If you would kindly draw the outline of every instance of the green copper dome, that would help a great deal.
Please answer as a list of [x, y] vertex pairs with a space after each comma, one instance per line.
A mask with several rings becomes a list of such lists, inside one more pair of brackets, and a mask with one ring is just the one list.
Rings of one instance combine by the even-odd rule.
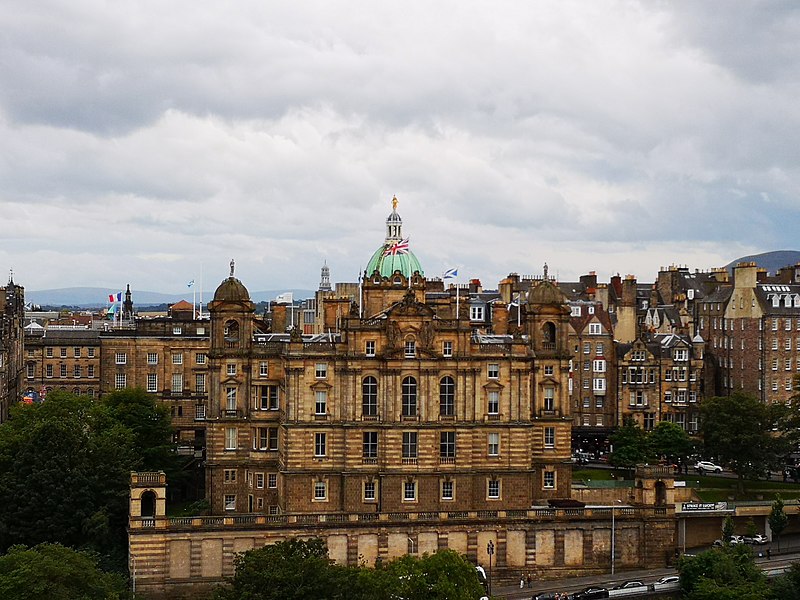
[[398, 201], [395, 196], [392, 201], [393, 209], [386, 222], [386, 238], [384, 244], [379, 247], [372, 256], [366, 268], [366, 275], [371, 277], [376, 270], [384, 277], [390, 277], [397, 269], [408, 279], [416, 272], [424, 276], [424, 272], [415, 254], [409, 249], [408, 238], [404, 239], [402, 235], [402, 221], [396, 210]]

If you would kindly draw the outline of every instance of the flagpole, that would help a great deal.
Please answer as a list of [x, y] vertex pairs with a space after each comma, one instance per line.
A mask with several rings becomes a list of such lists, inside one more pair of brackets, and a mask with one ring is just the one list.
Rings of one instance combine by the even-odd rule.
[[459, 319], [459, 311], [460, 307], [459, 296], [459, 287], [457, 277], [455, 278], [456, 294], [456, 321], [460, 320]]
[[203, 265], [201, 261], [200, 286], [200, 292], [199, 313], [199, 317], [202, 318], [203, 293]]

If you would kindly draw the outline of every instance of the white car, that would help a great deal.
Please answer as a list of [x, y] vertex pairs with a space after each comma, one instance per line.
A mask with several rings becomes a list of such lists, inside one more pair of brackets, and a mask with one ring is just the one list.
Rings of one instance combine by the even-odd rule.
[[744, 536], [744, 543], [756, 545], [763, 545], [768, 542], [768, 538], [762, 534], [757, 534], [754, 536]]
[[676, 590], [679, 588], [680, 578], [678, 575], [668, 575], [662, 577], [652, 584], [651, 585], [651, 589], [654, 591], [665, 590]]
[[698, 461], [695, 465], [695, 470], [699, 472], [707, 471], [711, 472], [720, 473], [724, 470], [722, 467], [713, 463], [709, 461]]
[[744, 544], [744, 537], [740, 535], [732, 535], [729, 541], [729, 543], [733, 545], [738, 544]]

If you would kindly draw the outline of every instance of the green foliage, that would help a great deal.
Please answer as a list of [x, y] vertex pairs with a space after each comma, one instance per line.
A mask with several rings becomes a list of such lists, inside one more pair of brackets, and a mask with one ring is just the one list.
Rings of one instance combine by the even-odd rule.
[[701, 405], [701, 432], [706, 454], [715, 457], [739, 476], [739, 486], [741, 491], [745, 478], [758, 478], [769, 468], [780, 468], [786, 456], [791, 450], [795, 434], [790, 428], [797, 418], [797, 409], [783, 404], [765, 404], [751, 395], [738, 392], [730, 396], [706, 398]]
[[141, 469], [144, 464], [144, 444], [155, 443], [165, 428], [165, 416], [157, 411], [136, 410], [127, 412], [119, 402], [107, 404], [105, 400], [95, 401], [85, 396], [76, 396], [63, 392], [53, 392], [42, 404], [14, 406], [11, 410], [11, 418], [0, 426], [0, 552], [16, 544], [31, 546], [46, 542], [57, 542], [71, 547], [93, 549], [103, 556], [103, 567], [125, 568], [126, 533], [130, 471]]
[[334, 564], [328, 557], [325, 543], [318, 539], [302, 540], [292, 539], [247, 552], [237, 557], [235, 574], [227, 586], [215, 590], [215, 600], [268, 600], [272, 599], [335, 600], [390, 600], [401, 598], [408, 600], [473, 600], [484, 594], [474, 567], [463, 557], [452, 551], [446, 550], [422, 557], [404, 556], [394, 561], [371, 568], [365, 567], [346, 567]]
[[651, 456], [664, 457], [668, 460], [675, 463], [682, 463], [686, 461], [686, 457], [692, 453], [693, 448], [693, 444], [686, 431], [677, 424], [665, 421], [661, 421], [647, 436]]
[[684, 597], [688, 600], [736, 599], [759, 600], [769, 598], [765, 575], [755, 563], [751, 550], [743, 545], [727, 545], [722, 548], [710, 550], [695, 556], [682, 556], [678, 565]]
[[785, 512], [784, 507], [784, 503], [780, 495], [776, 493], [776, 498], [772, 505], [770, 513], [768, 516], [768, 522], [773, 534], [779, 537], [788, 524], [788, 517]]
[[771, 584], [772, 598], [783, 600], [800, 600], [800, 563], [794, 563], [786, 573], [774, 579]]
[[613, 445], [613, 450], [609, 460], [612, 465], [616, 467], [629, 468], [634, 468], [637, 464], [646, 462], [649, 457], [649, 449], [646, 434], [632, 418], [627, 417], [622, 427], [617, 430], [610, 438]]
[[735, 530], [735, 525], [733, 519], [730, 515], [727, 515], [723, 522], [723, 541], [728, 542], [734, 534]]
[[78, 598], [84, 600], [109, 600], [128, 598], [125, 579], [117, 574], [104, 573], [98, 568], [96, 559], [88, 554], [76, 551], [57, 544], [41, 544], [29, 549], [23, 546], [14, 546], [9, 549], [8, 553], [0, 557], [0, 598], [12, 598], [16, 600], [39, 600], [50, 597], [54, 600]]

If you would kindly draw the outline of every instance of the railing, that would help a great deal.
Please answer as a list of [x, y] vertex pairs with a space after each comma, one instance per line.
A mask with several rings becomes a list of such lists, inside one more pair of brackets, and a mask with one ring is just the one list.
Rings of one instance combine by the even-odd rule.
[[257, 529], [280, 526], [319, 525], [339, 526], [353, 522], [373, 522], [404, 523], [416, 521], [432, 522], [437, 521], [487, 521], [498, 523], [515, 520], [540, 521], [610, 520], [613, 514], [618, 519], [666, 518], [674, 514], [674, 506], [633, 507], [629, 506], [597, 506], [581, 508], [563, 508], [541, 507], [505, 511], [500, 510], [458, 511], [438, 512], [434, 511], [420, 512], [362, 513], [315, 513], [270, 515], [252, 514], [212, 516], [178, 517], [173, 518], [157, 517], [130, 518], [130, 529], [154, 529], [158, 528], [191, 529], [238, 527]]
[[237, 409], [220, 409], [220, 418], [226, 419], [235, 418], [239, 418], [241, 415], [241, 411]]
[[377, 465], [378, 461], [377, 457], [363, 457], [362, 460], [362, 464], [367, 465]]
[[454, 457], [441, 456], [439, 460], [440, 464], [455, 464], [456, 462], [456, 458]]
[[406, 465], [416, 465], [418, 464], [418, 460], [415, 456], [414, 458], [402, 458], [401, 460], [401, 464]]
[[557, 348], [557, 344], [554, 342], [542, 342], [541, 345], [541, 349], [545, 351], [555, 351]]
[[162, 470], [157, 472], [131, 472], [131, 484], [135, 486], [137, 485], [142, 486], [162, 486], [166, 485], [166, 475]]

